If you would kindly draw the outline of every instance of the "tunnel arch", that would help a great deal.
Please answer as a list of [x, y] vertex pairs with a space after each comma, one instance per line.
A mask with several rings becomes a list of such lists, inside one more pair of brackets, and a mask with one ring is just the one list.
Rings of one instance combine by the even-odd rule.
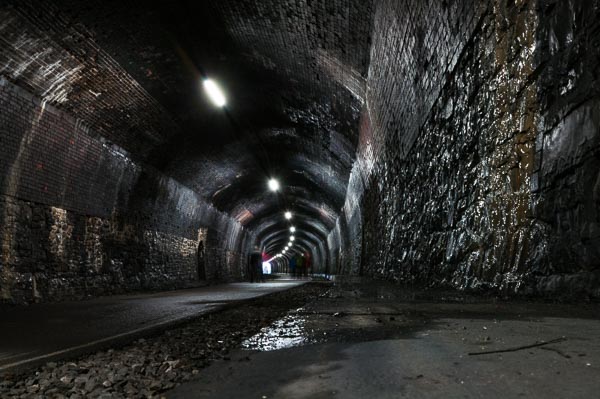
[[[538, 289], [564, 274], [593, 276], [597, 268], [598, 241], [586, 224], [595, 209], [597, 106], [594, 48], [579, 57], [590, 39], [598, 12], [588, 1], [540, 10], [536, 1], [506, 2], [496, 8], [491, 2], [431, 2], [415, 14], [411, 2], [358, 0], [292, 1], [226, 0], [157, 2], [7, 0], [0, 5], [0, 104], [3, 145], [0, 162], [3, 272], [8, 282], [0, 294], [17, 301], [60, 300], [63, 291], [80, 297], [115, 290], [183, 287], [197, 272], [199, 229], [207, 229], [212, 246], [207, 274], [224, 281], [244, 278], [245, 255], [256, 242], [275, 249], [286, 237], [282, 211], [289, 210], [297, 215], [299, 245], [312, 248], [328, 271], [363, 274], [397, 281], [435, 281], [460, 288], [489, 287], [496, 290]], [[226, 94], [226, 107], [214, 106], [202, 88], [206, 77], [218, 83]], [[567, 14], [576, 22], [573, 33], [558, 29], [552, 15]], [[266, 180], [279, 177], [283, 188], [277, 195], [267, 191]], [[565, 34], [558, 49], [547, 38]], [[553, 144], [556, 137], [565, 137], [565, 146]], [[65, 280], [65, 290], [56, 289], [55, 282]], [[561, 191], [576, 192], [566, 202]], [[586, 182], [572, 190], [580, 175]]]

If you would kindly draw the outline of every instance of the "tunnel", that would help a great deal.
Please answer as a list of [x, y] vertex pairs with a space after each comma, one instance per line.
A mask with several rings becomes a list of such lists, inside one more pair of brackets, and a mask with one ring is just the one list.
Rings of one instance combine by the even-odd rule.
[[202, 0], [145, 1], [129, 0], [5, 0], [0, 3], [0, 321], [0, 397], [236, 397], [279, 398], [450, 397], [593, 397], [599, 388], [600, 355], [600, 19], [599, 0]]

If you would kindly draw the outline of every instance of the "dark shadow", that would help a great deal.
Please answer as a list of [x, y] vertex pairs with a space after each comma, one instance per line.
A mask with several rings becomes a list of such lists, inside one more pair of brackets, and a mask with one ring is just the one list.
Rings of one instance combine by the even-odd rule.
[[204, 243], [205, 242], [201, 240], [198, 245], [197, 256], [197, 267], [198, 279], [201, 280], [206, 280], [205, 254]]

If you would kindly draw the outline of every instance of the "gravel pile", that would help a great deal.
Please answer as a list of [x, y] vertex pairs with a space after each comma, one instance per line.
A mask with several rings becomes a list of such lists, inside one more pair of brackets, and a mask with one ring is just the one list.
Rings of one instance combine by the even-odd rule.
[[256, 299], [241, 306], [205, 316], [184, 326], [175, 328], [156, 336], [138, 340], [125, 347], [103, 351], [70, 362], [50, 362], [36, 371], [25, 374], [4, 376], [0, 382], [0, 397], [19, 398], [155, 398], [165, 397], [163, 393], [198, 374], [215, 359], [229, 360], [228, 351], [239, 346], [243, 340], [252, 336], [292, 309], [303, 306], [307, 301], [318, 296], [327, 290], [327, 286], [319, 284], [307, 284], [297, 288]]

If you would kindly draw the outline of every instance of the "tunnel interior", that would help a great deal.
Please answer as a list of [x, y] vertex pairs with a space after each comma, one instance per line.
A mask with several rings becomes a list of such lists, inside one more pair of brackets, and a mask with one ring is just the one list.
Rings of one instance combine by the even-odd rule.
[[[51, 302], [143, 290], [183, 288], [197, 283], [246, 280], [248, 255], [257, 244], [278, 270], [286, 270], [288, 258], [298, 253], [310, 256], [314, 274], [360, 276], [406, 284], [513, 295], [600, 297], [600, 5], [598, 1], [510, 0], [404, 1], [382, 0], [280, 1], [239, 0], [199, 1], [8, 1], [0, 5], [0, 301], [8, 303]], [[201, 84], [207, 78], [218, 83], [227, 98], [225, 107], [214, 106]], [[295, 239], [285, 256], [275, 258], [289, 242], [292, 226]], [[270, 192], [267, 182], [275, 177], [282, 188]]]

